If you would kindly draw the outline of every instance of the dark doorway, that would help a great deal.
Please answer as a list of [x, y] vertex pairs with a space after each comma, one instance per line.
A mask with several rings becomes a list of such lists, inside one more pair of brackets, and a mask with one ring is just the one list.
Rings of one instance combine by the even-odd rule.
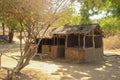
[[58, 58], [65, 58], [65, 38], [58, 38]]

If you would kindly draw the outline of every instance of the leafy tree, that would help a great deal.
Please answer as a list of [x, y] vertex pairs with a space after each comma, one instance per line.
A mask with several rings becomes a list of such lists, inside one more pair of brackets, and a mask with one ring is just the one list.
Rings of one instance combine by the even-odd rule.
[[117, 17], [115, 18], [120, 19], [120, 13], [119, 15], [120, 10], [120, 6], [119, 3], [120, 5], [120, 0], [107, 0], [111, 3], [108, 9], [108, 11], [114, 16], [112, 17]]
[[[37, 48], [47, 30], [51, 25], [55, 23], [55, 21], [59, 19], [60, 16], [59, 11], [60, 13], [62, 8], [63, 9], [68, 1], [69, 0], [23, 0], [0, 0], [0, 12], [1, 10], [0, 14], [6, 21], [8, 25], [13, 27], [15, 25], [20, 24], [20, 32], [22, 37], [22, 32], [24, 32], [26, 43], [24, 52], [23, 50], [22, 52], [22, 56], [21, 56], [19, 61], [15, 68], [14, 67], [13, 74], [19, 73], [25, 66], [29, 64], [30, 59], [34, 56], [37, 50]], [[42, 34], [41, 32], [42, 37], [39, 39], [38, 43], [33, 46], [31, 46], [31, 41], [36, 39], [40, 32], [42, 28], [45, 28], [45, 30]], [[32, 50], [35, 50], [35, 52], [32, 52]], [[25, 30], [23, 29], [25, 26]], [[26, 47], [27, 45], [27, 49]]]
[[120, 20], [119, 20], [115, 17], [110, 16], [103, 18], [98, 21], [98, 22], [102, 27], [103, 31], [104, 30], [106, 38], [108, 36], [109, 36], [113, 35], [118, 32], [120, 31], [120, 27], [119, 26]]
[[120, 17], [120, 13], [119, 15], [120, 10], [120, 6], [119, 3], [120, 5], [120, 0], [71, 0], [71, 1], [75, 2], [73, 1], [78, 1], [81, 5], [80, 10], [80, 14], [82, 18], [81, 17], [81, 22], [79, 23], [84, 24], [86, 24], [93, 23], [91, 19], [90, 20], [90, 16], [92, 16], [96, 14], [101, 14], [101, 12], [105, 12], [105, 15], [107, 15], [103, 18], [98, 20], [98, 22], [102, 27], [104, 30], [107, 36], [108, 35], [112, 35], [119, 31], [120, 30], [119, 27], [118, 22], [119, 24]]
[[80, 23], [81, 19], [81, 18], [80, 14], [76, 12], [75, 7], [74, 9], [73, 5], [69, 5], [66, 9], [62, 10], [61, 14], [62, 14], [58, 21], [57, 20], [56, 24], [53, 25], [56, 26], [62, 26], [66, 24], [74, 25], [78, 25]]
[[6, 20], [5, 23], [9, 29], [9, 41], [7, 42], [11, 43], [13, 41], [14, 31], [17, 27], [18, 25], [17, 26], [18, 22], [17, 21], [10, 19], [12, 20]]
[[98, 19], [99, 23], [102, 27], [105, 32], [106, 36], [110, 36], [115, 34], [120, 31], [119, 22], [120, 24], [120, 13], [119, 15], [120, 9], [120, 4], [119, 6], [120, 2], [119, 0], [105, 0], [105, 3], [108, 5], [104, 6], [103, 5], [103, 10], [107, 11], [106, 17], [99, 20]]
[[104, 0], [70, 0], [73, 1], [78, 1], [80, 4], [81, 5], [80, 10], [80, 14], [82, 18], [81, 17], [81, 22], [79, 23], [84, 24], [88, 24], [93, 22], [90, 20], [90, 16], [92, 16], [96, 14], [99, 14], [101, 11], [102, 6], [101, 8], [101, 6], [106, 4], [102, 1]]

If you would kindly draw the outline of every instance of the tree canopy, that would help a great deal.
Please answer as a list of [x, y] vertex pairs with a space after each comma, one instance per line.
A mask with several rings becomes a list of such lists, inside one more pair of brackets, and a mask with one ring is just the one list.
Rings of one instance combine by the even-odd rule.
[[[118, 23], [119, 25], [120, 16], [119, 11], [120, 13], [120, 7], [119, 3], [120, 5], [120, 0], [71, 0], [71, 2], [76, 2], [80, 3], [81, 7], [79, 8], [79, 12], [81, 17], [80, 24], [85, 24], [94, 23], [94, 21], [100, 24], [102, 27], [106, 35], [108, 35], [112, 34], [112, 35], [118, 32], [119, 31], [119, 27]], [[104, 13], [103, 15], [105, 16], [101, 18], [96, 20], [97, 19], [92, 19], [91, 20], [92, 16], [97, 15], [99, 16], [101, 14]]]
[[[19, 30], [20, 34], [20, 46], [21, 56], [19, 61], [18, 62], [18, 63], [14, 69], [13, 73], [17, 73], [27, 65], [28, 65], [30, 60], [35, 54], [37, 50], [37, 48], [48, 28], [54, 24], [56, 20], [58, 20], [59, 19], [61, 15], [61, 11], [67, 6], [68, 2], [68, 0], [0, 0], [0, 17], [3, 22], [11, 29], [9, 33], [11, 33], [11, 34], [13, 38], [14, 29], [16, 28]], [[36, 44], [36, 45], [31, 47], [32, 41], [37, 39], [37, 37], [39, 34], [43, 35], [42, 36]], [[23, 50], [22, 48], [22, 32], [24, 32], [25, 38], [25, 46]], [[44, 28], [46, 30], [42, 33], [39, 32]], [[35, 49], [35, 52], [31, 52], [31, 49]]]

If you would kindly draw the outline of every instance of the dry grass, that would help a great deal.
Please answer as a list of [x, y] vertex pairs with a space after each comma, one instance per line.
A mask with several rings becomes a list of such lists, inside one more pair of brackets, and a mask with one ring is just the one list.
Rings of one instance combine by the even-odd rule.
[[104, 48], [105, 50], [116, 49], [120, 49], [120, 36], [116, 35], [118, 36], [114, 36], [107, 38], [105, 38], [103, 39], [104, 43]]

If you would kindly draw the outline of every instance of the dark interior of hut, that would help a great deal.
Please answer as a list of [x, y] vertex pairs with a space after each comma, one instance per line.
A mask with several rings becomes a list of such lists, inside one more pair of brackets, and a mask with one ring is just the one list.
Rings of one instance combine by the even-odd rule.
[[[49, 39], [45, 38], [46, 39], [42, 39], [38, 47], [37, 52], [38, 53], [42, 53], [42, 45], [53, 45], [53, 39]], [[36, 41], [37, 43], [39, 39], [37, 39]]]
[[67, 47], [79, 47], [78, 41], [78, 37], [79, 36], [75, 35], [72, 34], [68, 36], [67, 45]]
[[58, 57], [60, 58], [64, 58], [65, 56], [65, 37], [59, 37], [55, 39], [56, 44], [54, 45], [58, 45]]
[[85, 43], [85, 47], [88, 48], [93, 47], [93, 41], [92, 36], [86, 36]]
[[44, 40], [43, 38], [39, 45], [38, 49], [38, 53], [42, 53], [42, 45], [48, 45], [49, 47], [54, 46], [58, 46], [59, 47], [58, 50], [58, 57], [63, 58], [65, 57], [65, 48], [64, 50], [65, 46], [65, 38], [63, 37], [55, 37], [51, 39], [45, 38]]
[[[67, 47], [81, 48], [83, 48], [84, 38], [83, 40], [84, 36], [83, 34], [77, 35], [72, 34], [68, 36], [68, 39], [67, 44], [68, 42]], [[93, 36], [92, 35], [90, 36], [86, 36], [85, 39], [85, 48], [89, 48], [93, 47]], [[102, 47], [102, 37], [98, 36], [94, 36], [95, 48], [99, 48]]]
[[103, 45], [102, 36], [95, 36], [95, 48], [101, 48]]
[[53, 45], [53, 39], [43, 39], [43, 45]]
[[43, 43], [42, 41], [43, 45], [65, 45], [65, 38], [60, 38], [62, 37], [58, 38], [54, 37], [56, 38], [48, 39], [43, 39]]
[[65, 47], [65, 38], [58, 38], [58, 45], [64, 45]]

